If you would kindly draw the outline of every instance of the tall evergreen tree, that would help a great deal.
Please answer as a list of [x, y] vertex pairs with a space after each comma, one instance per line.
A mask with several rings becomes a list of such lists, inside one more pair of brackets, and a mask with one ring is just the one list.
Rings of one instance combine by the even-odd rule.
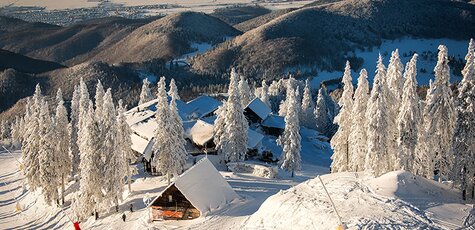
[[411, 60], [406, 65], [404, 76], [405, 81], [404, 84], [402, 98], [398, 116], [397, 118], [398, 136], [398, 151], [399, 166], [404, 170], [414, 172], [414, 160], [416, 157], [416, 149], [418, 138], [418, 131], [421, 118], [419, 104], [419, 98], [417, 92], [417, 82], [416, 78], [417, 70], [416, 64], [417, 58], [417, 54], [414, 54]]
[[242, 108], [245, 108], [253, 98], [251, 91], [251, 90], [247, 81], [243, 75], [241, 75], [240, 78], [238, 85], [241, 103]]
[[150, 83], [146, 77], [143, 81], [143, 83], [142, 87], [139, 101], [139, 105], [149, 101], [153, 99], [153, 96], [150, 89]]
[[172, 146], [172, 154], [174, 154], [173, 171], [174, 175], [179, 175], [184, 171], [186, 163], [186, 159], [188, 158], [187, 152], [185, 148], [185, 144], [183, 124], [178, 112], [177, 106], [176, 102], [178, 94], [173, 92], [176, 88], [174, 84], [174, 79], [171, 80], [170, 87], [170, 91], [171, 99], [170, 103], [171, 127], [171, 135], [172, 137], [170, 145]]
[[26, 178], [31, 190], [33, 191], [40, 186], [41, 182], [40, 178], [37, 174], [39, 171], [40, 165], [38, 157], [41, 147], [41, 137], [40, 133], [41, 129], [40, 118], [40, 111], [43, 105], [44, 101], [39, 84], [37, 84], [33, 98], [28, 102], [27, 112], [25, 116], [25, 131], [23, 137], [22, 150], [23, 168], [23, 172]]
[[97, 85], [96, 83], [95, 101], [95, 112], [96, 116], [100, 119], [102, 115], [102, 107], [104, 102], [104, 98], [105, 92], [102, 84], [100, 80], [99, 79]]
[[394, 106], [396, 108], [398, 108], [401, 100], [402, 98], [404, 81], [403, 76], [403, 69], [404, 67], [400, 59], [398, 49], [394, 50], [396, 51], [393, 51], [390, 59], [390, 63], [387, 70], [387, 83], [389, 90], [393, 95], [396, 102]]
[[316, 127], [316, 130], [323, 134], [328, 136], [331, 135], [332, 131], [333, 122], [333, 118], [330, 116], [329, 111], [324, 95], [325, 88], [323, 87], [321, 88], [320, 88], [318, 93], [316, 106], [314, 111]]
[[59, 196], [58, 189], [60, 185], [60, 175], [57, 174], [58, 170], [59, 163], [60, 163], [55, 151], [56, 145], [54, 138], [54, 131], [53, 121], [50, 114], [47, 101], [41, 105], [40, 111], [39, 120], [40, 125], [38, 134], [39, 144], [38, 159], [39, 167], [38, 175], [40, 183], [39, 187], [42, 187], [42, 193], [46, 203], [50, 206], [54, 201], [58, 201]]
[[78, 138], [81, 159], [80, 164], [80, 168], [81, 172], [79, 193], [77, 193], [77, 197], [75, 197], [72, 209], [78, 217], [85, 218], [95, 212], [99, 212], [102, 208], [104, 193], [103, 195], [104, 181], [104, 162], [102, 158], [102, 142], [98, 138], [101, 133], [101, 129], [95, 117], [94, 108], [92, 101], [88, 101], [88, 109], [83, 113], [84, 117], [82, 118], [83, 126], [79, 140]]
[[464, 78], [458, 86], [458, 95], [456, 99], [456, 106], [457, 116], [454, 137], [453, 147], [455, 159], [454, 163], [453, 178], [457, 184], [459, 184], [462, 190], [462, 196], [464, 200], [467, 198], [467, 192], [470, 188], [472, 191], [471, 197], [474, 198], [475, 190], [475, 44], [473, 39], [471, 39], [469, 45], [468, 52], [465, 58], [466, 60], [466, 64], [462, 72]]
[[162, 175], [167, 175], [168, 183], [170, 185], [170, 180], [174, 169], [173, 166], [174, 158], [173, 150], [170, 145], [172, 136], [170, 135], [172, 132], [170, 117], [170, 110], [167, 101], [167, 95], [166, 90], [165, 79], [163, 76], [158, 83], [157, 104], [156, 121], [159, 128], [155, 130], [154, 159], [154, 165], [158, 172], [162, 173]]
[[80, 155], [78, 143], [79, 125], [79, 120], [80, 114], [79, 110], [80, 106], [80, 88], [76, 85], [74, 90], [71, 102], [71, 109], [69, 129], [70, 140], [69, 147], [69, 151], [72, 158], [72, 176], [76, 175], [79, 171]]
[[332, 157], [331, 171], [336, 172], [349, 171], [349, 160], [352, 156], [349, 156], [349, 150], [348, 139], [350, 131], [351, 125], [351, 119], [352, 115], [351, 113], [353, 105], [353, 89], [350, 66], [350, 64], [347, 60], [342, 82], [344, 86], [342, 95], [339, 102], [341, 109], [338, 115], [334, 118], [334, 123], [338, 124], [339, 126], [338, 130], [332, 138], [330, 143], [334, 151]]
[[262, 82], [262, 83], [259, 97], [262, 102], [266, 104], [266, 105], [270, 107], [269, 91], [269, 87], [266, 83], [264, 79]]
[[387, 97], [383, 96], [387, 89], [383, 80], [386, 74], [381, 55], [379, 56], [376, 73], [370, 98], [368, 102], [366, 116], [369, 120], [367, 126], [367, 152], [365, 160], [365, 170], [372, 172], [375, 176], [379, 176], [391, 170], [392, 163], [389, 151], [387, 138], [390, 134], [388, 127], [388, 120]]
[[308, 128], [315, 128], [315, 117], [313, 114], [315, 109], [315, 105], [313, 101], [309, 83], [308, 79], [307, 78], [304, 90], [301, 108], [301, 112], [299, 114], [300, 116], [299, 120], [301, 124], [302, 125]]
[[61, 89], [59, 89], [56, 96], [56, 100], [57, 104], [54, 122], [54, 142], [56, 147], [54, 154], [57, 159], [57, 167], [56, 175], [59, 179], [61, 187], [61, 197], [62, 203], [64, 206], [65, 181], [66, 183], [69, 175], [70, 175], [72, 166], [72, 159], [69, 153], [70, 135], [68, 128], [69, 127], [67, 113], [64, 103]]
[[357, 89], [355, 90], [353, 107], [351, 113], [352, 114], [351, 121], [351, 125], [349, 137], [349, 155], [351, 156], [350, 163], [350, 171], [363, 171], [364, 167], [367, 150], [366, 143], [367, 145], [367, 119], [365, 115], [366, 114], [368, 99], [369, 101], [369, 84], [367, 79], [368, 75], [366, 70], [362, 69], [359, 76], [358, 81]]
[[438, 171], [439, 180], [446, 179], [453, 162], [453, 155], [451, 152], [456, 116], [455, 106], [451, 96], [451, 92], [449, 80], [450, 74], [450, 69], [448, 65], [448, 52], [446, 47], [440, 44], [439, 48], [438, 61], [436, 67], [434, 68], [435, 76], [435, 81], [433, 84], [432, 89], [428, 94], [424, 115], [424, 120], [427, 136], [427, 143], [429, 154], [433, 154], [434, 164], [429, 167], [429, 177], [434, 168]]
[[299, 119], [299, 111], [298, 104], [296, 100], [296, 92], [298, 89], [294, 91], [293, 84], [288, 84], [287, 95], [287, 99], [289, 103], [287, 112], [285, 118], [285, 124], [284, 133], [278, 138], [277, 142], [283, 149], [282, 155], [280, 160], [281, 168], [291, 172], [291, 177], [294, 177], [294, 172], [300, 170], [301, 166], [301, 158], [300, 154], [301, 148], [301, 141]]
[[383, 87], [383, 91], [382, 95], [387, 103], [385, 106], [387, 111], [387, 118], [389, 134], [386, 138], [387, 140], [388, 152], [390, 159], [390, 170], [398, 170], [401, 168], [399, 164], [397, 143], [398, 133], [398, 129], [396, 124], [396, 120], [398, 115], [398, 111], [400, 106], [403, 77], [402, 79], [403, 66], [400, 60], [398, 51], [397, 49], [392, 52], [389, 65], [386, 74], [385, 78], [382, 79]]
[[233, 68], [231, 72], [230, 83], [228, 93], [228, 98], [226, 104], [226, 116], [224, 121], [225, 125], [225, 131], [226, 135], [222, 147], [221, 151], [224, 155], [225, 162], [233, 162], [240, 161], [244, 160], [247, 150], [247, 138], [248, 122], [246, 118], [243, 114], [244, 110], [241, 103], [241, 98], [239, 93], [238, 82], [238, 78], [237, 74]]
[[131, 150], [132, 143], [131, 136], [131, 130], [129, 125], [127, 124], [125, 114], [126, 110], [123, 105], [122, 100], [119, 100], [118, 107], [117, 123], [118, 127], [117, 138], [117, 142], [118, 152], [122, 155], [125, 162], [128, 190], [130, 194], [132, 192], [131, 185], [131, 181], [132, 175], [134, 171], [132, 166], [129, 165], [131, 161], [136, 158], [134, 154]]
[[169, 90], [168, 94], [170, 97], [175, 99], [175, 101], [178, 100], [180, 100], [180, 95], [179, 97], [178, 89], [176, 85], [176, 83], [174, 79], [171, 79], [169, 87]]

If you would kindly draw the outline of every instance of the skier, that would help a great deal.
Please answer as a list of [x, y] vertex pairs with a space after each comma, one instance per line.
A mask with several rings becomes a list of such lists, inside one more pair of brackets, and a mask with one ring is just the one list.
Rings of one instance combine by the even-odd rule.
[[79, 227], [79, 222], [77, 221], [75, 222], [73, 222], [74, 228], [76, 230], [81, 230], [80, 225]]
[[125, 222], [126, 218], [126, 214], [124, 212], [122, 216], [123, 222]]
[[133, 212], [133, 204], [131, 202], [130, 207], [130, 212]]

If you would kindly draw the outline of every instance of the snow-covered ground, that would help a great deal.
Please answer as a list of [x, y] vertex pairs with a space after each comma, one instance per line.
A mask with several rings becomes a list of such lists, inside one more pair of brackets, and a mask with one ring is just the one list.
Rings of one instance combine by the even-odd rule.
[[[177, 8], [156, 10], [157, 12], [152, 13], [169, 13], [189, 10], [207, 12], [212, 12], [214, 9], [228, 5], [241, 4], [254, 4], [256, 1], [248, 0], [189, 0], [185, 1], [171, 0], [109, 0], [108, 3], [119, 4], [126, 6], [139, 6], [164, 4], [178, 5], [182, 7]], [[9, 5], [18, 6], [33, 6], [44, 7], [48, 10], [83, 8], [96, 7], [102, 1], [86, 0], [70, 0], [66, 1], [62, 0], [44, 0], [40, 1], [34, 0], [0, 0], [0, 7]], [[302, 6], [313, 1], [269, 1], [267, 2], [262, 2], [261, 5], [271, 8], [289, 8]]]
[[[166, 178], [158, 176], [147, 176], [139, 164], [139, 174], [133, 177], [132, 193], [124, 192], [124, 199], [118, 214], [113, 210], [107, 214], [103, 213], [98, 221], [91, 217], [80, 225], [85, 229], [290, 229], [330, 229], [334, 229], [338, 224], [338, 220], [320, 182], [316, 176], [320, 174], [335, 204], [344, 224], [351, 228], [370, 227], [375, 229], [386, 228], [423, 228], [438, 228], [453, 229], [461, 226], [471, 207], [460, 200], [458, 192], [445, 185], [424, 179], [402, 171], [388, 173], [376, 179], [363, 173], [348, 173], [328, 174], [331, 151], [326, 144], [312, 138], [314, 131], [302, 128], [302, 169], [293, 179], [286, 173], [280, 170], [278, 177], [273, 179], [259, 177], [251, 174], [220, 171], [221, 174], [241, 198], [229, 206], [197, 219], [182, 221], [167, 221], [148, 223], [148, 213], [143, 200], [147, 198], [153, 198], [167, 186]], [[22, 154], [16, 150], [12, 156], [5, 152], [0, 152], [0, 229], [71, 229], [72, 225], [68, 218], [71, 214], [70, 201], [73, 192], [78, 189], [74, 182], [69, 185], [66, 198], [67, 204], [63, 211], [59, 208], [46, 206], [39, 191], [33, 192], [27, 190], [26, 182], [19, 169], [18, 160]], [[261, 144], [276, 151], [278, 147], [273, 144], [276, 139], [266, 136]], [[120, 218], [125, 211], [127, 218], [125, 222]], [[130, 204], [133, 204], [134, 212], [128, 211]], [[22, 211], [17, 213], [17, 200]], [[213, 163], [217, 162], [214, 156], [209, 156]], [[226, 167], [216, 167], [221, 170]]]
[[[383, 56], [383, 63], [388, 66], [392, 50], [399, 49], [400, 58], [404, 65], [409, 61], [412, 56], [411, 53], [416, 52], [419, 56], [417, 62], [417, 67], [418, 71], [417, 76], [418, 85], [428, 85], [430, 79], [434, 79], [433, 70], [436, 64], [437, 60], [438, 46], [442, 44], [447, 46], [449, 55], [458, 58], [464, 59], [466, 54], [469, 41], [459, 41], [451, 39], [419, 39], [408, 37], [396, 40], [384, 40], [380, 47], [373, 47], [371, 51], [366, 50], [364, 51], [359, 50], [355, 52], [355, 56], [363, 59], [364, 63], [362, 67], [368, 71], [368, 80], [372, 83], [376, 68], [376, 62], [380, 52]], [[311, 81], [313, 87], [318, 87], [322, 81], [334, 79], [342, 77], [343, 72], [335, 72], [321, 71]], [[359, 71], [352, 71], [353, 83], [356, 84], [359, 75]], [[460, 81], [462, 77], [451, 74], [451, 81]], [[432, 52], [425, 61], [422, 54], [425, 52]], [[428, 71], [425, 73], [421, 72], [421, 68]]]

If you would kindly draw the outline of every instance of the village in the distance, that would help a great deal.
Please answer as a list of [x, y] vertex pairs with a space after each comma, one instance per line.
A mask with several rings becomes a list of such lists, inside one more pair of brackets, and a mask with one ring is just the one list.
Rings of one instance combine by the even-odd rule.
[[[150, 18], [142, 11], [174, 9], [193, 6], [165, 2], [153, 5], [119, 5], [105, 0], [92, 8], [52, 10], [14, 3], [0, 9], [0, 229], [243, 229], [247, 230], [292, 229], [475, 229], [475, 41], [463, 34], [456, 38], [447, 38], [443, 28], [433, 34], [419, 28], [424, 37], [412, 36], [408, 25], [389, 20], [376, 27], [371, 20], [355, 23], [363, 17], [372, 17], [380, 11], [357, 11], [352, 9], [397, 9], [399, 2], [388, 0], [295, 1], [256, 1], [243, 6], [221, 0], [196, 5], [204, 12], [162, 12]], [[319, 26], [306, 25], [310, 32], [288, 26], [303, 19], [318, 20], [332, 16], [336, 24], [354, 20], [354, 28], [369, 22], [360, 33], [374, 33], [374, 28], [385, 30], [375, 43], [363, 48], [359, 47], [358, 32], [347, 36], [350, 42], [327, 47], [305, 43], [318, 40]], [[462, 20], [469, 20], [475, 8], [471, 1], [440, 1], [439, 6], [465, 9]], [[308, 49], [329, 56], [307, 57]], [[115, 17], [106, 18], [112, 10], [104, 7], [117, 7]], [[271, 10], [257, 5], [258, 3], [281, 7]], [[336, 32], [332, 40], [336, 44], [342, 35]], [[410, 31], [399, 38], [395, 35], [405, 29]], [[285, 35], [284, 30], [292, 31], [296, 37]], [[455, 25], [468, 30], [474, 25]], [[131, 13], [124, 17], [118, 9]], [[420, 22], [422, 27], [434, 22]], [[115, 35], [96, 31], [112, 31]], [[358, 48], [346, 50], [351, 44]], [[27, 35], [30, 30], [38, 37]], [[67, 22], [63, 14], [70, 16]]]

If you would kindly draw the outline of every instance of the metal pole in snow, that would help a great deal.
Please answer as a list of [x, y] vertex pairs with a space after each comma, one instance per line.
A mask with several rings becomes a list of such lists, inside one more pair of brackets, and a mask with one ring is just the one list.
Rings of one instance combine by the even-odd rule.
[[338, 213], [333, 201], [328, 192], [320, 176], [318, 174], [317, 178], [318, 177], [328, 197], [329, 198], [333, 208], [338, 218], [340, 225], [340, 226], [344, 226], [343, 225], [340, 215]]

